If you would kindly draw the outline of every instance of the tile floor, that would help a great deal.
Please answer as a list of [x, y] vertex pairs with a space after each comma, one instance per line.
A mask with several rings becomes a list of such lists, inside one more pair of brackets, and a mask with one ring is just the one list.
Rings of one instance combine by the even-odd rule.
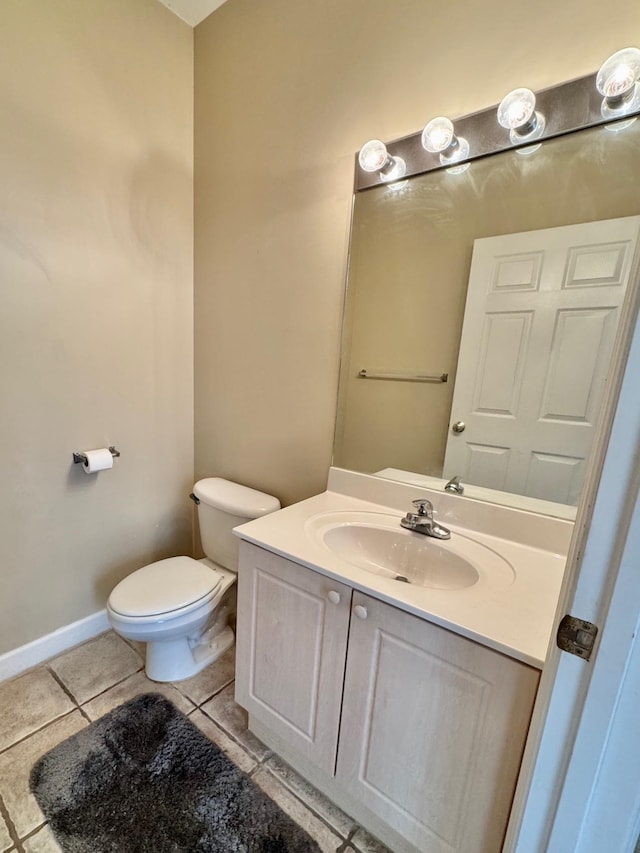
[[184, 713], [274, 800], [314, 838], [324, 853], [391, 853], [354, 821], [299, 776], [247, 730], [246, 714], [234, 701], [234, 648], [194, 678], [174, 684], [158, 684], [147, 680], [143, 668], [143, 649], [140, 644], [128, 643], [112, 632], [107, 632], [0, 686], [0, 853], [59, 853], [60, 849], [28, 788], [29, 772], [36, 760], [55, 745], [122, 703], [143, 692], [159, 692], [168, 698]]

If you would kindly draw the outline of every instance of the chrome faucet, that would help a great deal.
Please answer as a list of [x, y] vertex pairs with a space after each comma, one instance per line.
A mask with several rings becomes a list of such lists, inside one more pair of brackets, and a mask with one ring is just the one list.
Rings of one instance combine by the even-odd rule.
[[429, 500], [423, 499], [418, 499], [411, 502], [418, 512], [409, 512], [402, 518], [400, 523], [404, 528], [429, 536], [440, 539], [449, 539], [451, 535], [450, 530], [440, 525], [433, 520], [433, 505]]
[[459, 475], [455, 475], [455, 476], [451, 478], [447, 484], [445, 485], [444, 490], [455, 493], [461, 495], [464, 493], [464, 488], [461, 482], [461, 479]]

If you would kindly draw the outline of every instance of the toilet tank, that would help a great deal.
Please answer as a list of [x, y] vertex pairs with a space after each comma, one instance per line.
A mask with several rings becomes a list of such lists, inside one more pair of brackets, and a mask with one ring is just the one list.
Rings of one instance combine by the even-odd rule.
[[199, 499], [198, 516], [202, 546], [207, 557], [217, 564], [237, 573], [239, 539], [231, 533], [234, 527], [280, 509], [280, 504], [277, 498], [245, 486], [220, 478], [205, 478], [195, 484], [193, 493]]

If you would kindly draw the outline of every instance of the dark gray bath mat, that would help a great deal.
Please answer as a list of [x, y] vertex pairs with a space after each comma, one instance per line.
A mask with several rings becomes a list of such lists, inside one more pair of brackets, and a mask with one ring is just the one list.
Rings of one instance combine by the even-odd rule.
[[31, 773], [31, 788], [65, 853], [313, 853], [319, 853], [319, 846], [163, 696], [148, 693], [124, 704], [51, 750], [37, 762]]

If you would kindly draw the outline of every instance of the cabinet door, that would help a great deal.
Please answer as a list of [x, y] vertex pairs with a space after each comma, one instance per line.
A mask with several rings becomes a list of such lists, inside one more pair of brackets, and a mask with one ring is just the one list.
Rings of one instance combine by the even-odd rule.
[[238, 587], [236, 701], [304, 756], [329, 773], [334, 774], [350, 611], [351, 589], [324, 576], [243, 541], [241, 545]]
[[356, 592], [354, 596], [337, 769], [337, 776], [347, 791], [423, 853], [498, 853], [501, 848], [539, 676], [536, 670], [452, 633]]

